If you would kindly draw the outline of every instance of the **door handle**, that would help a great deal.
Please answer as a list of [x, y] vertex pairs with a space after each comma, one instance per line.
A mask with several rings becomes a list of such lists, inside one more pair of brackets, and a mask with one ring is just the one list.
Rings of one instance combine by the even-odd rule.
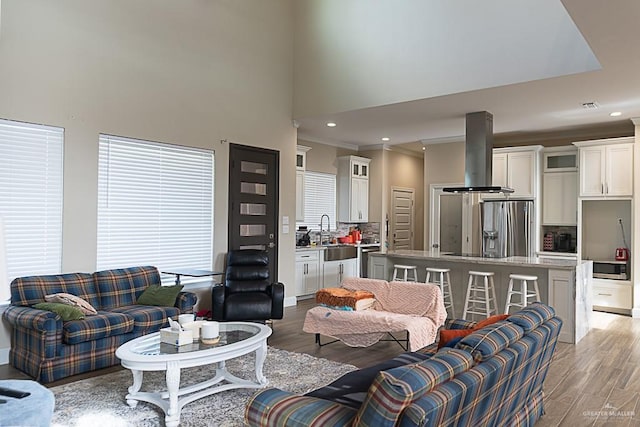
[[439, 249], [439, 245], [438, 243], [434, 243], [432, 246], [432, 247], [437, 249], [438, 247]]

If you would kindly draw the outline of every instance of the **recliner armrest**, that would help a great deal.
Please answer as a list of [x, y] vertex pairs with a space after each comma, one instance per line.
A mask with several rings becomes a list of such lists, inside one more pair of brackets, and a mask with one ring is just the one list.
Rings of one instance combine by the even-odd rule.
[[224, 320], [224, 302], [226, 293], [226, 289], [224, 285], [219, 283], [212, 286], [212, 319], [220, 321]]
[[270, 285], [267, 290], [270, 295], [272, 299], [272, 303], [271, 316], [272, 319], [283, 319], [284, 291], [284, 284], [280, 282], [275, 282]]

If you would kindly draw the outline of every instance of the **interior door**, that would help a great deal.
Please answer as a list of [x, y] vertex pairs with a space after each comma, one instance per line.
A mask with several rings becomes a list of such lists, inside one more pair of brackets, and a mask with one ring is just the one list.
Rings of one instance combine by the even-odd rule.
[[270, 263], [270, 277], [273, 281], [277, 281], [278, 206], [279, 170], [279, 152], [266, 149], [230, 144], [229, 165], [229, 209], [228, 232], [228, 250], [247, 249], [260, 249], [268, 251]]
[[392, 245], [392, 250], [409, 249], [414, 249], [414, 189], [404, 189], [394, 188], [392, 191]]

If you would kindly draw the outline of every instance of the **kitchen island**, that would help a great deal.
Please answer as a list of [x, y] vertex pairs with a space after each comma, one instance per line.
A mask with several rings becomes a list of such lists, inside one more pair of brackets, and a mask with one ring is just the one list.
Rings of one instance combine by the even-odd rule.
[[469, 270], [491, 271], [495, 273], [494, 280], [499, 313], [504, 312], [510, 274], [524, 274], [537, 276], [539, 286], [541, 301], [552, 306], [564, 323], [559, 338], [560, 342], [576, 343], [588, 333], [590, 326], [592, 261], [553, 259], [538, 257], [523, 257], [489, 258], [477, 256], [461, 256], [451, 255], [437, 251], [400, 250], [396, 251], [378, 252], [369, 254], [369, 265], [370, 277], [388, 280], [392, 277], [394, 264], [414, 265], [418, 267], [418, 281], [425, 281], [427, 267], [450, 268], [451, 284], [456, 317], [462, 317], [468, 279]]

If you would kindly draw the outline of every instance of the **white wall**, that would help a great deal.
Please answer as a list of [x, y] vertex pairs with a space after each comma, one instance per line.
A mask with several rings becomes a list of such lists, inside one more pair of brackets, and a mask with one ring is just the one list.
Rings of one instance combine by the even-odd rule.
[[[223, 140], [280, 151], [280, 216], [295, 217], [295, 170], [296, 131], [292, 126], [292, 0], [251, 1], [247, 0], [136, 0], [57, 0], [3, 0], [0, 40], [0, 118], [65, 127], [64, 165], [63, 272], [94, 271], [96, 263], [96, 238], [98, 133], [106, 133], [215, 150], [215, 268], [221, 268], [227, 244], [228, 146]], [[280, 236], [279, 279], [285, 283], [286, 297], [294, 296], [294, 233]], [[8, 335], [0, 329], [0, 350], [8, 346]]]

